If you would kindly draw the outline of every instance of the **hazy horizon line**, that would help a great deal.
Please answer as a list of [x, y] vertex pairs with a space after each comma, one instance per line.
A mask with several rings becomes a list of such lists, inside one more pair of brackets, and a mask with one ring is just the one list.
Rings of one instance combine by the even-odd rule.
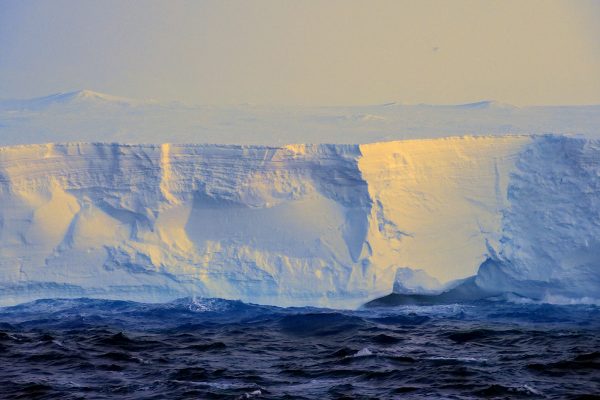
[[253, 103], [249, 102], [233, 103], [195, 103], [178, 99], [173, 99], [150, 97], [140, 97], [117, 94], [85, 88], [54, 92], [27, 97], [4, 97], [0, 98], [2, 102], [19, 101], [23, 102], [56, 98], [72, 96], [74, 100], [78, 95], [97, 97], [105, 101], [122, 102], [132, 101], [142, 104], [164, 104], [173, 103], [191, 107], [237, 107], [241, 106], [256, 107], [306, 108], [328, 108], [361, 107], [414, 106], [452, 107], [485, 106], [495, 106], [510, 108], [549, 107], [587, 107], [600, 106], [600, 103], [577, 103], [517, 104], [490, 98], [476, 99], [472, 101], [451, 103], [419, 102], [411, 102], [399, 100], [393, 100], [369, 103], [323, 104], [283, 103]]

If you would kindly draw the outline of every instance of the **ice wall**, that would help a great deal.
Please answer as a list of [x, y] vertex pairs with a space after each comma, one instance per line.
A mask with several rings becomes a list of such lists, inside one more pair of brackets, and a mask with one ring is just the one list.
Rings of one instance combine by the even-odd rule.
[[479, 286], [494, 291], [507, 291], [544, 301], [561, 303], [582, 302], [600, 303], [600, 141], [577, 139], [560, 136], [545, 136], [539, 138], [520, 153], [516, 163], [516, 169], [510, 178], [507, 194], [510, 206], [502, 211], [502, 236], [497, 249], [490, 249], [490, 259], [481, 267], [477, 279]]
[[362, 267], [361, 255], [371, 204], [366, 184], [357, 167], [359, 146], [288, 146], [279, 148], [231, 146], [190, 145], [137, 146], [96, 144], [16, 146], [0, 149], [0, 280], [3, 285], [0, 302], [8, 303], [41, 297], [70, 296], [91, 296], [125, 298], [147, 301], [161, 301], [187, 295], [213, 296], [279, 304], [327, 303], [331, 301], [366, 298], [373, 288], [372, 280], [364, 278], [372, 273]]
[[352, 307], [392, 291], [392, 287], [428, 286], [474, 275], [486, 259], [477, 282], [486, 287], [501, 281], [505, 289], [538, 296], [540, 288], [558, 296], [587, 296], [599, 287], [596, 263], [598, 230], [597, 179], [598, 145], [592, 141], [550, 136], [506, 136], [502, 137], [462, 137], [352, 145], [227, 146], [213, 145], [135, 145], [97, 144], [29, 145], [0, 148], [0, 304], [11, 304], [38, 298], [83, 296], [158, 301], [193, 295], [229, 298], [281, 305], [318, 305]]

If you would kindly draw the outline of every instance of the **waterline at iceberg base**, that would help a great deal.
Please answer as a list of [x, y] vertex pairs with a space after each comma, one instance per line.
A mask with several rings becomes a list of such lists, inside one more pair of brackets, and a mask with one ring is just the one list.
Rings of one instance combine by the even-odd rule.
[[221, 145], [138, 145], [79, 143], [10, 146], [0, 148], [0, 304], [5, 306], [43, 298], [87, 297], [164, 303], [184, 296], [215, 297], [282, 306], [318, 306], [353, 308], [394, 291], [406, 296], [434, 296], [468, 283], [487, 293], [508, 293], [527, 298], [557, 303], [597, 302], [600, 285], [598, 241], [600, 237], [600, 141], [554, 135], [524, 136], [460, 137], [353, 145], [291, 145], [278, 147]]

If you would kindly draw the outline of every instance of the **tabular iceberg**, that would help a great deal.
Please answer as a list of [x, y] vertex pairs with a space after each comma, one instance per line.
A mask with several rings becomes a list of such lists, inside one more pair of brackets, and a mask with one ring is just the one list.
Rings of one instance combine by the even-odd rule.
[[394, 290], [437, 291], [450, 282], [477, 274], [476, 283], [487, 290], [512, 292], [536, 298], [588, 299], [598, 297], [600, 282], [598, 241], [600, 237], [600, 142], [559, 136], [481, 136], [350, 145], [293, 145], [283, 146], [70, 144], [25, 145], [0, 148], [0, 304], [7, 305], [44, 297], [97, 297], [159, 302], [190, 295], [241, 299], [245, 301], [282, 305], [309, 305], [353, 307]]

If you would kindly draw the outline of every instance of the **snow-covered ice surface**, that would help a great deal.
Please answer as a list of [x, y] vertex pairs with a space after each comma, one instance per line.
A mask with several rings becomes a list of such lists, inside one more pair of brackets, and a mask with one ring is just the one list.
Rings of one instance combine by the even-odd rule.
[[[600, 107], [518, 108], [487, 102], [461, 106], [415, 106], [387, 105], [368, 107], [311, 109], [241, 107], [224, 109], [140, 102], [84, 91], [25, 101], [5, 101], [0, 104], [0, 144], [11, 145], [0, 148], [0, 304], [6, 305], [47, 297], [94, 297], [160, 302], [186, 296], [218, 297], [270, 304], [353, 307], [394, 290], [435, 293], [455, 280], [478, 274], [476, 284], [489, 291], [505, 291], [552, 302], [597, 302], [600, 283], [598, 240], [600, 233], [598, 178], [600, 171], [600, 143], [592, 138], [600, 123]], [[476, 135], [515, 132], [541, 133], [546, 131], [579, 133], [588, 137], [552, 135]], [[383, 140], [452, 134], [470, 132], [473, 136], [377, 142]], [[164, 142], [166, 138], [174, 144], [141, 145], [86, 143], [80, 141]], [[282, 142], [349, 142], [353, 144], [278, 145]], [[181, 142], [234, 142], [245, 145], [177, 144]], [[69, 144], [30, 144], [37, 142], [73, 142]]]
[[397, 103], [366, 106], [326, 107], [286, 107], [245, 105], [221, 107], [191, 105], [127, 99], [86, 90], [26, 100], [0, 100], [0, 145], [28, 144], [54, 142], [189, 143], [252, 144], [278, 146], [293, 143], [338, 143], [357, 144], [406, 139], [471, 135], [535, 134], [579, 134], [588, 137], [600, 137], [600, 105], [584, 106], [520, 107], [489, 101], [460, 105], [435, 106], [431, 105], [408, 105]]

